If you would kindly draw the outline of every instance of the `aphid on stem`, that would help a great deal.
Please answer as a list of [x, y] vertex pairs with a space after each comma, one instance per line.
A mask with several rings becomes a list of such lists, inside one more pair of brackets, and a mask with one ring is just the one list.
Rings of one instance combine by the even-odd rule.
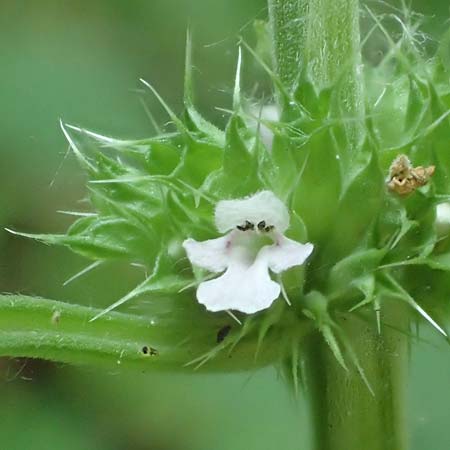
[[227, 336], [229, 333], [231, 329], [231, 327], [230, 325], [226, 325], [219, 329], [219, 330], [217, 333], [216, 341], [217, 343], [221, 343]]
[[152, 347], [147, 346], [143, 346], [142, 349], [142, 353], [147, 356], [155, 356], [159, 355], [159, 354], [158, 350]]

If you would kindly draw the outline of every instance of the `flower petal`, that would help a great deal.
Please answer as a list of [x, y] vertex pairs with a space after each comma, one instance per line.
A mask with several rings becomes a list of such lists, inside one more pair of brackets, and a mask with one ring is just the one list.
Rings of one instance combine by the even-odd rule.
[[269, 226], [272, 225], [281, 233], [285, 231], [289, 225], [289, 213], [283, 202], [270, 191], [262, 191], [252, 196], [244, 199], [220, 201], [217, 205], [215, 213], [215, 220], [217, 228], [222, 233], [233, 229], [239, 225], [243, 225], [247, 220], [255, 225], [263, 221]]
[[193, 265], [206, 269], [212, 272], [222, 272], [228, 267], [229, 257], [227, 250], [230, 242], [230, 235], [225, 235], [225, 236], [215, 239], [208, 240], [201, 242], [196, 241], [192, 239], [188, 239], [183, 242], [183, 246], [187, 253], [188, 258]]
[[278, 234], [277, 241], [274, 245], [263, 247], [260, 251], [261, 257], [267, 259], [268, 266], [274, 273], [279, 273], [295, 266], [302, 265], [312, 252], [314, 247], [311, 243], [302, 244]]
[[268, 272], [267, 261], [263, 258], [257, 258], [251, 266], [248, 266], [239, 261], [233, 260], [226, 272], [218, 278], [201, 283], [198, 288], [197, 293], [197, 298], [200, 303], [204, 304], [209, 311], [235, 310], [249, 314], [268, 308], [280, 294], [280, 286], [275, 282], [271, 280]]

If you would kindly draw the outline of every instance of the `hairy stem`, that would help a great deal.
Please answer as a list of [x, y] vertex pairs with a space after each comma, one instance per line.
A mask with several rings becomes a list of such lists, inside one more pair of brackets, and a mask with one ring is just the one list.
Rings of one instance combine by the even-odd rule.
[[[327, 345], [319, 335], [310, 340], [306, 353], [307, 381], [308, 393], [312, 408], [312, 422], [315, 438], [315, 450], [406, 450], [407, 446], [405, 418], [405, 380], [407, 376], [407, 336], [384, 325], [381, 334], [372, 326], [349, 314], [342, 323], [343, 330], [357, 355], [373, 392], [372, 394], [355, 367], [346, 372], [339, 364]], [[392, 307], [389, 312], [389, 320], [397, 326], [406, 327], [404, 309], [394, 311]]]
[[303, 64], [302, 57], [304, 60], [303, 48], [305, 37], [305, 29], [304, 22], [306, 15], [307, 2], [303, 0], [268, 0], [268, 4], [273, 46], [273, 55], [276, 71], [282, 82], [289, 90], [293, 88], [298, 77], [299, 70], [302, 70]]
[[[359, 18], [359, 0], [268, 0], [269, 14], [271, 26], [274, 59], [276, 72], [284, 85], [291, 91], [295, 86], [301, 71], [312, 81], [319, 91], [333, 86], [339, 110], [333, 113], [347, 118], [347, 131], [350, 153], [356, 152], [364, 137], [364, 94], [361, 65]], [[297, 87], [301, 89], [301, 84]]]
[[[359, 11], [359, 0], [308, 0], [308, 14], [306, 24], [306, 57], [311, 75], [316, 84], [321, 88], [331, 86], [345, 73], [352, 75], [353, 90], [360, 88], [360, 83], [356, 81], [361, 63], [360, 52]], [[360, 93], [355, 91], [354, 95], [360, 97]]]
[[[89, 320], [101, 311], [88, 307], [32, 297], [12, 295], [2, 295], [0, 299], [0, 356], [38, 358], [74, 364], [87, 364], [110, 367], [129, 367], [141, 370], [171, 369], [192, 371], [196, 365], [185, 366], [191, 361], [214, 348], [216, 344], [216, 329], [205, 330], [204, 334], [191, 335], [192, 323], [175, 322], [169, 317], [136, 316], [118, 313], [110, 313], [92, 322]], [[266, 346], [265, 351], [255, 361], [254, 342], [243, 342], [234, 348], [230, 358], [227, 348], [202, 367], [208, 370], [232, 370], [239, 371], [269, 364], [271, 359], [277, 355]]]

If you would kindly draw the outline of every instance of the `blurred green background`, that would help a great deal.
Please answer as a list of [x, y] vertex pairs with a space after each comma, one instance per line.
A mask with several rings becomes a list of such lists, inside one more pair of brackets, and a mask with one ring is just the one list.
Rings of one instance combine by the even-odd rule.
[[[35, 232], [63, 231], [71, 219], [55, 211], [77, 209], [84, 194], [84, 178], [72, 156], [65, 158], [67, 147], [58, 124], [59, 119], [103, 133], [125, 138], [146, 137], [154, 132], [141, 103], [144, 98], [160, 123], [167, 120], [157, 103], [143, 92], [137, 80], [142, 77], [151, 82], [177, 112], [181, 109], [185, 35], [188, 24], [193, 28], [198, 99], [203, 113], [219, 122], [221, 118], [214, 106], [229, 107], [236, 52], [237, 34], [251, 35], [253, 19], [266, 17], [265, 0], [71, 0], [1, 0], [0, 5], [0, 181], [0, 226]], [[309, 435], [305, 400], [293, 401], [274, 368], [241, 375], [199, 375], [185, 376], [166, 374], [105, 372], [90, 368], [75, 368], [45, 362], [3, 359], [0, 363], [0, 448], [5, 450], [70, 449], [128, 450], [166, 449], [225, 450], [308, 449]], [[52, 248], [14, 237], [2, 231], [0, 235], [0, 290], [6, 292], [16, 292], [99, 306], [109, 304], [136, 283], [138, 274], [126, 267], [112, 266], [97, 271], [63, 288], [63, 282], [88, 263], [63, 249]], [[444, 450], [450, 448], [450, 432], [447, 415], [450, 398], [450, 354], [445, 344], [426, 330], [422, 336], [426, 342], [413, 345], [410, 378], [408, 382], [412, 450]], [[448, 0], [416, 1], [412, 8], [427, 15], [425, 29], [435, 36], [448, 25], [449, 9]]]

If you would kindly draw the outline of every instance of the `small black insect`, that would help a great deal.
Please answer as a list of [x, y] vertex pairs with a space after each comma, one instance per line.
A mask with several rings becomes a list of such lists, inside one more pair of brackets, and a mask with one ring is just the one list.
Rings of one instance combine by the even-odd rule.
[[231, 329], [231, 327], [230, 325], [226, 325], [219, 329], [219, 330], [217, 334], [217, 338], [216, 339], [217, 343], [221, 343], [226, 337], [229, 333]]
[[143, 346], [142, 351], [142, 352], [144, 355], [155, 356], [159, 354], [158, 350], [152, 347], [147, 346]]

